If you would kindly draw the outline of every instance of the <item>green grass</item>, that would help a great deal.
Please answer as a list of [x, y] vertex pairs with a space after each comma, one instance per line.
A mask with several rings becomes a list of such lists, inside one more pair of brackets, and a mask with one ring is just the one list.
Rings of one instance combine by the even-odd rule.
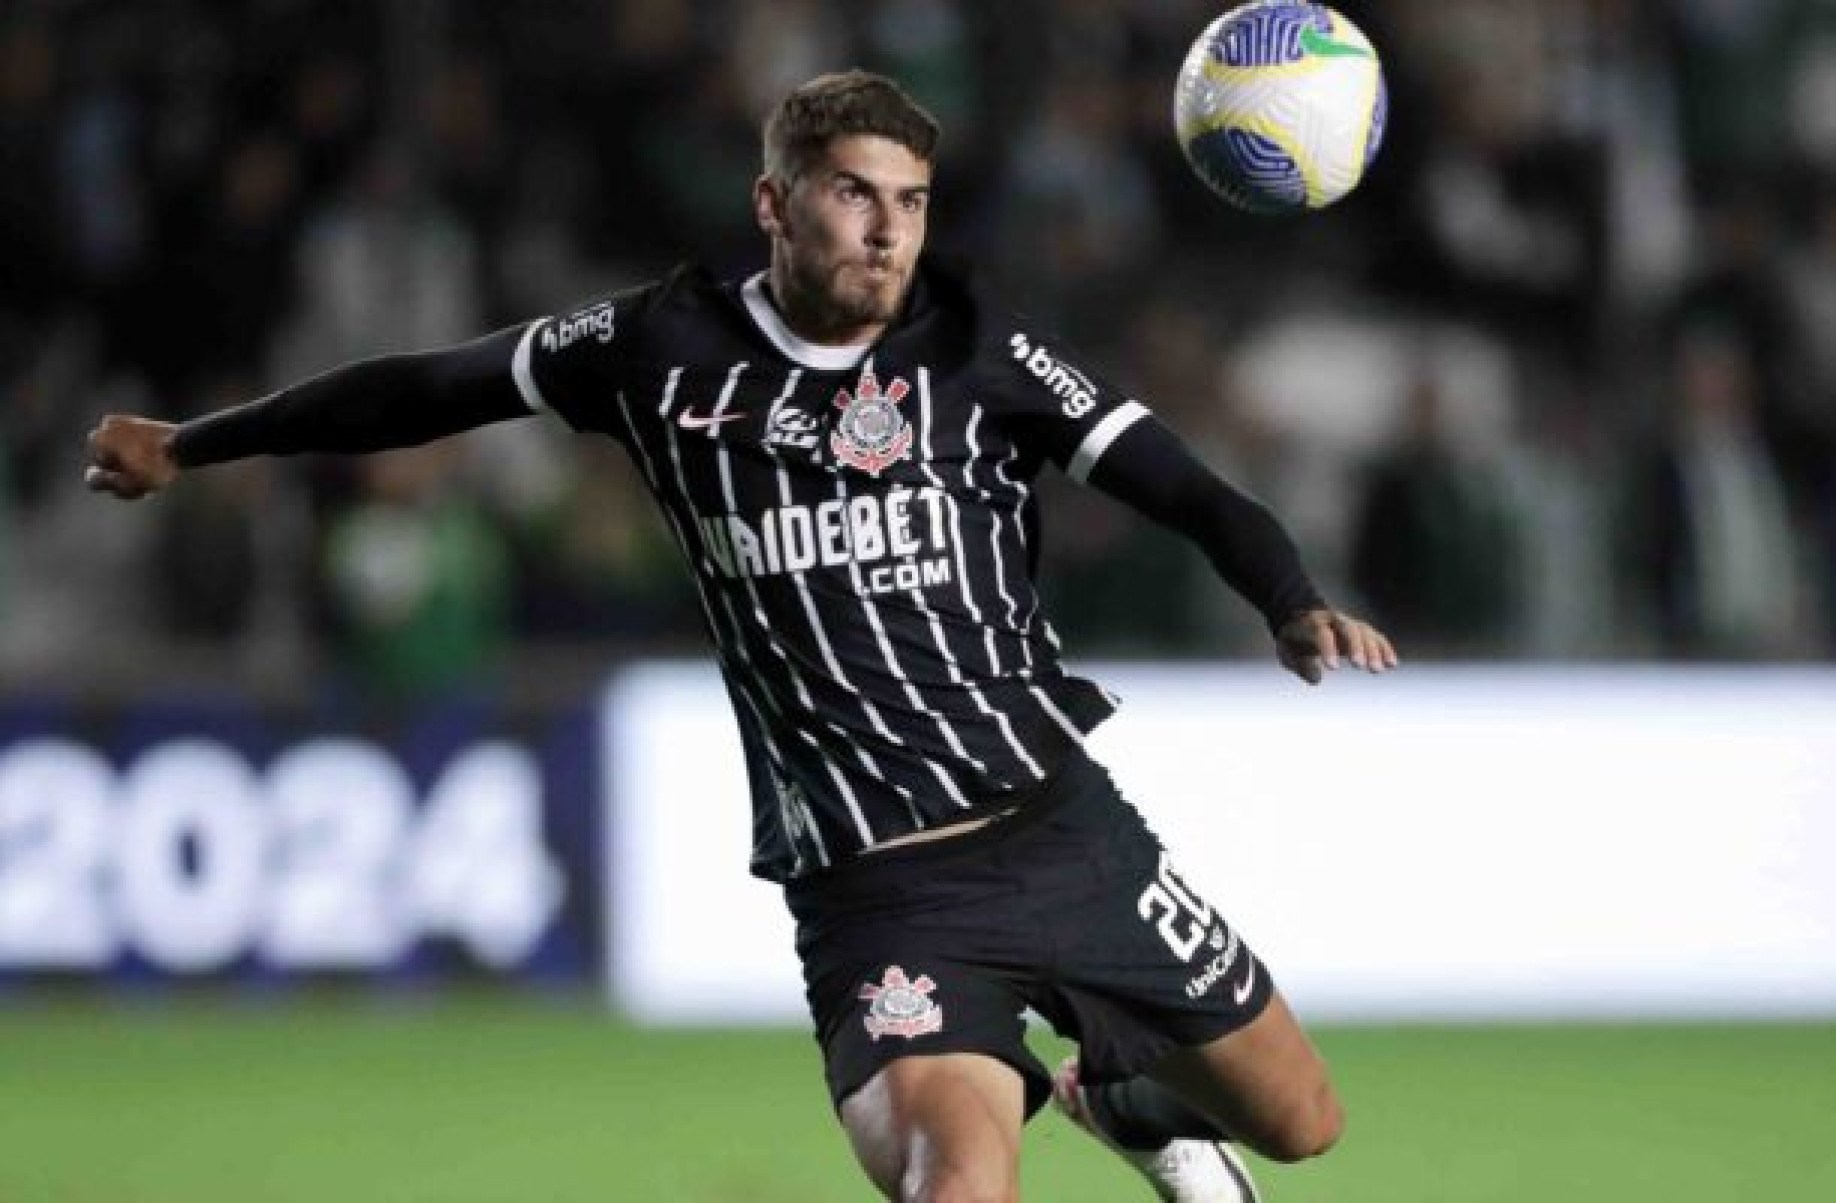
[[[505, 1004], [124, 1007], [38, 1003], [0, 1010], [0, 1200], [13, 1203], [449, 1203], [650, 1201], [795, 1203], [870, 1199], [826, 1106], [814, 1043], [800, 1033], [641, 1033], [584, 1006]], [[1547, 1203], [1551, 1200], [1684, 1203], [1836, 1200], [1836, 1026], [1345, 1029], [1319, 1033], [1352, 1114], [1347, 1139], [1329, 1158], [1304, 1167], [1267, 1167], [1259, 1174], [1272, 1203]], [[1024, 1170], [1027, 1199], [1074, 1203], [1146, 1198], [1125, 1169], [1055, 1115], [1029, 1126]], [[1049, 1059], [1063, 1046], [1042, 1037], [1039, 1051]]]

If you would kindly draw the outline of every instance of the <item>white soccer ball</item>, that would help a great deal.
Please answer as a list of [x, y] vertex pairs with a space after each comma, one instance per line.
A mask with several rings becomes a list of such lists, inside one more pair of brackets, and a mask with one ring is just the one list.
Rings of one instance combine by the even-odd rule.
[[1175, 123], [1183, 153], [1199, 178], [1233, 205], [1257, 213], [1284, 213], [1317, 210], [1343, 197], [1356, 186], [1380, 149], [1387, 112], [1387, 96], [1379, 56], [1368, 39], [1351, 21], [1327, 6], [1293, 0], [1261, 0], [1237, 8], [1214, 20], [1194, 42], [1180, 72], [1175, 95]]

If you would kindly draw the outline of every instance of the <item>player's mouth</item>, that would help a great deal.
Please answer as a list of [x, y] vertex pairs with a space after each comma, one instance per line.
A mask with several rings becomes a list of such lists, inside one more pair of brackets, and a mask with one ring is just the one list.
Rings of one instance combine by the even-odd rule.
[[883, 320], [891, 315], [904, 295], [909, 273], [891, 257], [850, 260], [842, 264], [831, 286], [831, 296], [838, 305], [877, 320]]

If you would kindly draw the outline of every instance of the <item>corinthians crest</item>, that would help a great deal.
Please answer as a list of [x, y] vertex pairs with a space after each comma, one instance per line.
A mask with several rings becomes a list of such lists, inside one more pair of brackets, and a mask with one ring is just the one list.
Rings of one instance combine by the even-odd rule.
[[883, 391], [869, 364], [863, 371], [852, 394], [845, 388], [838, 391], [833, 403], [842, 411], [830, 436], [831, 450], [841, 462], [876, 476], [890, 465], [909, 456], [913, 439], [912, 427], [898, 407], [911, 388], [903, 378], [894, 378]]
[[928, 996], [937, 987], [932, 979], [922, 974], [914, 981], [909, 979], [902, 968], [895, 965], [884, 969], [880, 985], [864, 984], [857, 997], [870, 1003], [864, 1022], [868, 1032], [875, 1042], [883, 1035], [896, 1035], [910, 1039], [920, 1035], [940, 1031], [943, 1025], [943, 1009]]

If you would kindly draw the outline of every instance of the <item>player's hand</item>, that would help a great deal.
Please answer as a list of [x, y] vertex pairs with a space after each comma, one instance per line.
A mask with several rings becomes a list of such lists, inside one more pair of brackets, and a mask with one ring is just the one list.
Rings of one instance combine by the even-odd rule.
[[1370, 624], [1329, 609], [1304, 611], [1288, 620], [1276, 633], [1278, 656], [1282, 666], [1310, 684], [1319, 684], [1326, 670], [1337, 669], [1343, 660], [1372, 673], [1384, 672], [1399, 665], [1398, 657], [1388, 638]]
[[85, 472], [85, 483], [93, 491], [107, 493], [124, 500], [134, 500], [163, 489], [177, 477], [181, 470], [170, 454], [169, 441], [174, 428], [173, 424], [127, 415], [106, 415], [88, 437], [88, 465]]

